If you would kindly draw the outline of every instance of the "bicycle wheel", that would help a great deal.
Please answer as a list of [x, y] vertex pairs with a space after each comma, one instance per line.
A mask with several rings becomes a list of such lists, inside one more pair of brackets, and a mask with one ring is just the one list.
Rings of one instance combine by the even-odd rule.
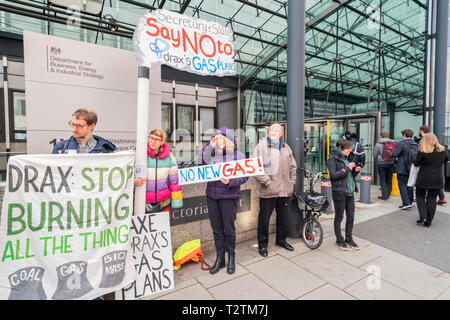
[[317, 249], [321, 244], [323, 240], [323, 231], [319, 221], [315, 217], [311, 217], [305, 219], [302, 224], [301, 231], [302, 237], [305, 244], [308, 248], [313, 249]]

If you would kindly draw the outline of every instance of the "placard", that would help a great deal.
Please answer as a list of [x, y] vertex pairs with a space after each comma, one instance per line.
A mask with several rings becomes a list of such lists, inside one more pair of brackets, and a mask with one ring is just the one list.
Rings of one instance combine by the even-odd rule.
[[7, 182], [2, 206], [0, 232], [0, 300], [92, 299], [119, 289], [135, 280], [136, 275], [129, 247], [129, 234], [133, 203], [134, 153], [125, 152], [110, 154], [42, 155], [23, 155], [11, 157], [8, 162]]
[[136, 281], [124, 288], [120, 292], [116, 292], [116, 296], [123, 300], [128, 300], [140, 298], [175, 288], [174, 287], [173, 266], [171, 240], [169, 216], [168, 212], [159, 212], [161, 213], [148, 214], [133, 216], [130, 234], [130, 240], [132, 253], [137, 274]]
[[156, 64], [165, 64], [180, 70], [203, 75], [222, 76], [230, 76], [235, 75], [237, 71], [234, 59], [233, 33], [231, 29], [214, 22], [207, 21], [165, 10], [155, 10], [142, 16], [136, 27], [133, 38], [134, 48], [139, 65], [150, 67]]
[[217, 181], [223, 178], [228, 179], [247, 177], [264, 174], [264, 169], [262, 159], [263, 158], [260, 157], [256, 158], [252, 158], [220, 163], [179, 169], [179, 185], [184, 185], [205, 182]]

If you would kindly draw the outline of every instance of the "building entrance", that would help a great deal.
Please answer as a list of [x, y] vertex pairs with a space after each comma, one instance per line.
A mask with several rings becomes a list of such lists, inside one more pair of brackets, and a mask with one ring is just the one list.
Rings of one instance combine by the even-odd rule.
[[371, 174], [376, 183], [375, 170], [373, 160], [373, 149], [380, 131], [381, 119], [378, 113], [370, 113], [366, 114], [358, 114], [323, 118], [309, 119], [305, 120], [305, 152], [304, 152], [306, 168], [311, 171], [316, 172], [327, 172], [326, 161], [332, 148], [340, 138], [344, 138], [345, 131], [349, 131], [356, 134], [358, 138], [358, 142], [363, 146], [366, 156], [366, 163], [361, 172]]

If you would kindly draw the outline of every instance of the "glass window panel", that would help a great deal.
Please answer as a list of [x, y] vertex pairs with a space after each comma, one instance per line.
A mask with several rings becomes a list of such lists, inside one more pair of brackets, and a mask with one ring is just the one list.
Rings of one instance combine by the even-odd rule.
[[172, 105], [168, 104], [162, 104], [161, 115], [161, 129], [165, 131], [168, 137], [170, 136], [171, 132], [171, 112]]
[[210, 108], [200, 108], [200, 117], [202, 133], [202, 141], [208, 141], [213, 138], [215, 126], [214, 123], [215, 110]]
[[194, 131], [193, 127], [194, 121], [194, 108], [190, 106], [183, 106], [177, 105], [177, 129], [183, 129], [188, 130], [192, 135]]
[[25, 96], [25, 92], [13, 92], [13, 120], [14, 140], [26, 140], [26, 133], [21, 131], [26, 131], [26, 113]]

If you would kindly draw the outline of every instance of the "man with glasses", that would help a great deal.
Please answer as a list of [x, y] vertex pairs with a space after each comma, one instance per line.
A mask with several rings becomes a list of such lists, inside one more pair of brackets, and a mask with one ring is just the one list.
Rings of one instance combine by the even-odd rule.
[[69, 121], [69, 124], [72, 128], [73, 135], [67, 140], [61, 141], [57, 143], [52, 152], [54, 154], [65, 154], [88, 153], [111, 153], [116, 150], [116, 146], [107, 140], [92, 133], [97, 123], [97, 114], [84, 108], [82, 108], [75, 111], [72, 116], [72, 120]]

